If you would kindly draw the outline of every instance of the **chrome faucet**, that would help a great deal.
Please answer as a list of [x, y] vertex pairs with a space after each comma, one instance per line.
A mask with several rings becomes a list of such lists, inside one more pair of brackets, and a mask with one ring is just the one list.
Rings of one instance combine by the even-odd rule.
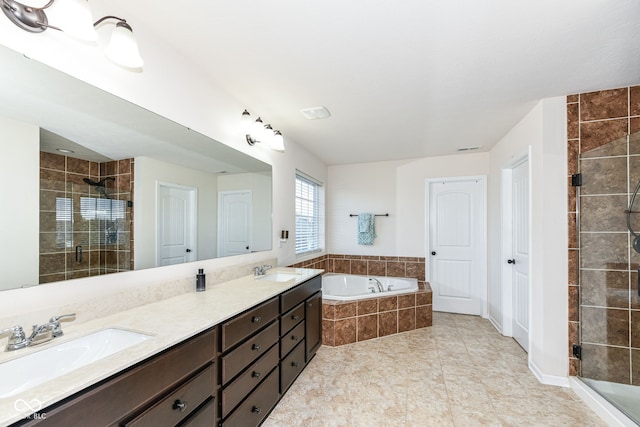
[[60, 320], [67, 318], [75, 317], [75, 313], [52, 317], [49, 322], [41, 325], [34, 325], [31, 333], [27, 338], [22, 326], [14, 326], [0, 331], [0, 335], [10, 334], [5, 351], [12, 351], [31, 346], [47, 342], [64, 334], [61, 327]]
[[369, 278], [369, 281], [375, 281], [378, 291], [379, 292], [383, 292], [384, 290], [384, 289], [381, 283], [377, 278], [373, 277], [374, 278]]
[[263, 266], [258, 266], [254, 267], [254, 275], [256, 276], [265, 275], [268, 269], [270, 269], [273, 267], [270, 265], [261, 265]]

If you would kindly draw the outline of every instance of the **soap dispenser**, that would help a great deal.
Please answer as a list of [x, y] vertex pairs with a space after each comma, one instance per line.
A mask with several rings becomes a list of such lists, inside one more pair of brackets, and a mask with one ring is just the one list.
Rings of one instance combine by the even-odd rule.
[[197, 275], [196, 276], [196, 291], [199, 292], [205, 291], [206, 287], [206, 280], [205, 282], [206, 277], [202, 268], [200, 268]]

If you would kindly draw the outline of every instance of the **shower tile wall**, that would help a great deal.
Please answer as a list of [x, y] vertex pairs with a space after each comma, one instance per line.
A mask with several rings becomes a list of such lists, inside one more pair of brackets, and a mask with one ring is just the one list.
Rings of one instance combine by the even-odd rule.
[[[640, 177], [640, 86], [636, 86], [567, 96], [569, 228], [569, 343], [570, 373], [588, 378], [640, 385], [640, 301], [637, 288], [637, 273], [640, 257], [632, 248], [632, 236], [627, 231], [625, 216], [630, 197]], [[572, 356], [571, 346], [576, 343], [582, 344], [582, 362]], [[582, 185], [578, 191], [571, 184], [571, 174], [582, 173]], [[640, 229], [640, 214], [631, 219], [636, 229]]]
[[[126, 201], [133, 199], [133, 159], [129, 159], [102, 163], [91, 162], [61, 155], [40, 152], [40, 283], [91, 276], [133, 269], [133, 258], [132, 254], [133, 242], [133, 208], [126, 208], [124, 217], [114, 221], [106, 221], [99, 219], [87, 219], [87, 212], [81, 212], [81, 199], [85, 203], [104, 198], [95, 188], [82, 181], [86, 178], [96, 181], [109, 176], [115, 179], [106, 181], [106, 190], [112, 200], [123, 200], [118, 206], [126, 206]], [[83, 248], [80, 258], [79, 247]]]

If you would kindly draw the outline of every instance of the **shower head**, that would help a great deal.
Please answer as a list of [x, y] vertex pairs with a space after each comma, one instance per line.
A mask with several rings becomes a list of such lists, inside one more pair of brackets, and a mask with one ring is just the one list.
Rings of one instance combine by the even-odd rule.
[[83, 181], [89, 185], [97, 187], [105, 187], [105, 182], [108, 180], [116, 181], [114, 177], [106, 177], [98, 181], [95, 181], [91, 179], [87, 178], [83, 178]]

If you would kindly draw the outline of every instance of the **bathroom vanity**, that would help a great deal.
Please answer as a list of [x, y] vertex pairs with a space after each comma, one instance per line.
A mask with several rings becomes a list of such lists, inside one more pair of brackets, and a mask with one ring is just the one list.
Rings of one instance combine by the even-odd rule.
[[[58, 399], [32, 414], [23, 414], [13, 425], [63, 426], [78, 425], [165, 426], [253, 426], [262, 422], [315, 354], [321, 343], [321, 270], [297, 269], [295, 278], [281, 283], [251, 276], [212, 286], [206, 292], [182, 295], [115, 315], [113, 319], [101, 319], [97, 324], [115, 323], [117, 327], [153, 333], [147, 325], [155, 324], [160, 327], [167, 317], [166, 308], [179, 305], [180, 317], [174, 319], [173, 329], [163, 337], [161, 327], [153, 338], [120, 353], [105, 362], [86, 367], [99, 381], [86, 380], [80, 375], [67, 375], [58, 379]], [[56, 381], [17, 395], [13, 399], [28, 402], [44, 400]], [[179, 330], [189, 330], [181, 340], [176, 340]], [[82, 381], [91, 382], [71, 393]], [[88, 321], [86, 329], [95, 327]], [[164, 348], [167, 342], [178, 341]], [[103, 373], [109, 371], [116, 371], [108, 376]]]

